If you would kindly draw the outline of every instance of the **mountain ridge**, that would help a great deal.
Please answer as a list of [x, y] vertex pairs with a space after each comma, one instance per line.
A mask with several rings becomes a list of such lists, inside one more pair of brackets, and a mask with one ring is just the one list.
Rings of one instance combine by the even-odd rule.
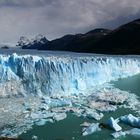
[[44, 50], [63, 51], [81, 52], [88, 53], [92, 53], [111, 54], [140, 54], [140, 19], [138, 19], [123, 25], [113, 30], [101, 28], [99, 28], [86, 32], [88, 33], [82, 34], [74, 34], [76, 35], [69, 34], [64, 36], [60, 38], [55, 39], [51, 41], [47, 41], [39, 46], [35, 45], [36, 46], [21, 47], [24, 49], [33, 49]]

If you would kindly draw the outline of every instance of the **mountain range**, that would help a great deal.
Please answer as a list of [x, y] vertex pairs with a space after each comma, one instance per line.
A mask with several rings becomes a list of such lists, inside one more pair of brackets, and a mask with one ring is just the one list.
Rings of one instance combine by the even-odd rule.
[[[95, 29], [88, 32], [84, 34], [79, 34], [71, 35], [73, 34], [66, 35], [60, 38], [50, 41], [45, 38], [45, 37], [40, 35], [38, 38], [31, 42], [24, 38], [21, 38], [19, 42], [18, 41], [18, 46], [21, 46], [22, 49], [31, 49], [46, 50], [63, 51], [82, 52], [92, 53], [111, 54], [140, 54], [140, 18], [129, 23], [123, 25], [113, 30], [101, 28]], [[23, 43], [23, 39], [25, 42], [27, 43]]]

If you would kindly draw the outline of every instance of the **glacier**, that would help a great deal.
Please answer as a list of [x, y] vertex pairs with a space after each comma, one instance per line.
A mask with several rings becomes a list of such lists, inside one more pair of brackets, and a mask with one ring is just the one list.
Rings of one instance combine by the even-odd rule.
[[134, 75], [140, 73], [140, 57], [136, 56], [113, 56], [97, 55], [93, 54], [93, 55], [86, 54], [82, 55], [74, 53], [63, 55], [60, 53], [59, 55], [50, 53], [35, 55], [37, 54], [19, 54], [15, 53], [7, 54], [1, 53], [0, 56], [0, 96], [23, 95], [27, 95], [29, 94], [43, 96], [41, 95], [58, 96], [62, 96], [77, 95], [81, 94], [86, 95], [91, 93], [93, 89], [103, 84], [119, 78], [122, 78]]
[[[135, 94], [131, 94], [127, 92], [118, 89], [107, 84], [111, 81], [126, 77], [135, 75], [140, 73], [140, 56], [120, 56], [89, 54], [85, 54], [62, 52], [45, 52], [26, 50], [23, 51], [19, 50], [10, 50], [2, 51], [1, 49], [0, 54], [0, 110], [1, 112], [0, 127], [4, 130], [0, 132], [0, 136], [7, 136], [14, 137], [19, 135], [29, 129], [30, 129], [33, 124], [44, 125], [47, 121], [52, 123], [66, 118], [68, 112], [73, 114], [79, 117], [88, 118], [98, 121], [103, 118], [104, 112], [108, 112], [115, 111], [118, 107], [125, 106], [134, 110], [139, 110], [140, 104], [139, 100]], [[12, 127], [8, 124], [17, 124]]]

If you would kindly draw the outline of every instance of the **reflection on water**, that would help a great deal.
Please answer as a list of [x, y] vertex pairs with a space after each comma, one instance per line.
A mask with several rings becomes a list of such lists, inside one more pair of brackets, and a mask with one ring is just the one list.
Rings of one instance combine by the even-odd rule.
[[[38, 126], [34, 125], [33, 128], [26, 133], [21, 135], [20, 137], [24, 140], [31, 140], [33, 135], [34, 135], [38, 136], [38, 140], [94, 140], [110, 140], [114, 139], [109, 135], [114, 131], [110, 130], [104, 129], [100, 132], [95, 133], [91, 135], [83, 137], [81, 134], [82, 127], [79, 125], [85, 121], [91, 122], [95, 122], [97, 121], [80, 118], [79, 118], [71, 114], [68, 114], [68, 116], [65, 120], [54, 123], [47, 123], [46, 125], [42, 126]], [[123, 90], [129, 91], [135, 93], [140, 96], [140, 75], [137, 75], [135, 76], [123, 79], [119, 79], [119, 80], [115, 82], [111, 82], [115, 85], [114, 86]], [[130, 113], [134, 114], [136, 113], [128, 109], [121, 108], [116, 111], [111, 113], [106, 113], [104, 117], [100, 122], [100, 123], [105, 122], [111, 116], [113, 116], [115, 118], [116, 118], [122, 115], [128, 114]], [[135, 137], [131, 136], [127, 136], [122, 138], [124, 140], [139, 140], [140, 138]], [[127, 130], [132, 128], [126, 125], [120, 124], [122, 126], [123, 130]]]

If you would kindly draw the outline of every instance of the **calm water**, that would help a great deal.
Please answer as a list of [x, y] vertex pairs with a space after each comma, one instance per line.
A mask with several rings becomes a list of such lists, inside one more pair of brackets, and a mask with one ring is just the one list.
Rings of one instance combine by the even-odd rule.
[[[38, 126], [34, 125], [33, 128], [26, 133], [23, 134], [19, 137], [22, 138], [24, 140], [31, 140], [33, 135], [34, 135], [38, 136], [38, 140], [110, 140], [114, 139], [109, 135], [114, 131], [105, 129], [101, 131], [85, 137], [81, 136], [81, 133], [82, 127], [80, 127], [80, 124], [86, 121], [91, 122], [96, 122], [96, 121], [79, 118], [71, 114], [68, 114], [68, 116], [65, 120], [54, 123], [47, 123], [46, 125], [42, 126]], [[140, 96], [140, 75], [137, 75], [135, 76], [123, 79], [119, 79], [119, 80], [115, 82], [111, 82], [115, 85], [114, 86], [123, 90], [129, 91], [135, 93]], [[135, 113], [129, 110], [123, 109], [118, 109], [116, 112], [112, 113], [106, 113], [104, 117], [100, 122], [106, 122], [107, 119], [111, 116], [112, 116], [115, 118], [119, 117], [119, 116], [131, 113], [135, 114]], [[130, 136], [126, 136], [119, 139], [120, 140], [139, 140], [140, 138]], [[131, 129], [132, 128], [124, 125], [120, 125], [123, 127], [123, 130]]]

